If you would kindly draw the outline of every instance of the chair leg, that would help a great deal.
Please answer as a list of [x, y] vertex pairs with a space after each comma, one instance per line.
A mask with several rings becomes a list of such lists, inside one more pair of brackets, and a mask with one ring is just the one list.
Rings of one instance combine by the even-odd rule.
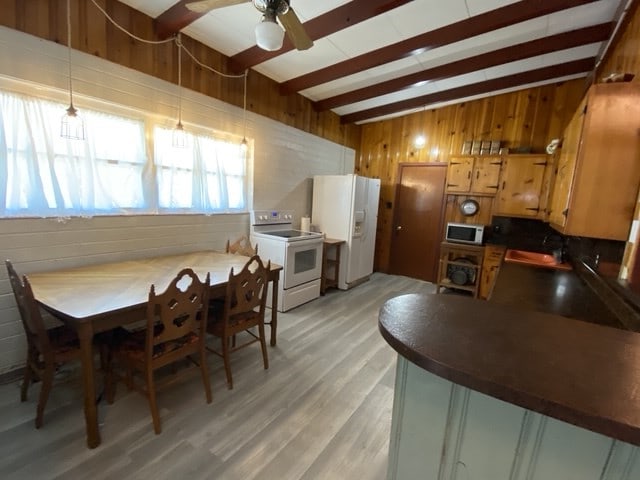
[[224, 365], [226, 374], [227, 382], [228, 389], [233, 389], [233, 385], [230, 365], [229, 338], [222, 337], [222, 349]]
[[55, 365], [47, 365], [41, 379], [41, 389], [38, 402], [35, 423], [37, 429], [42, 428], [44, 412], [48, 397], [52, 387], [55, 370]]
[[157, 406], [156, 395], [156, 391], [153, 373], [151, 369], [147, 368], [147, 386], [146, 384], [147, 391], [147, 395], [151, 412], [154, 428], [156, 434], [161, 434], [161, 426], [159, 414]]
[[27, 360], [24, 373], [23, 380], [21, 387], [21, 403], [27, 400], [29, 386], [31, 385], [32, 371], [31, 365], [28, 358]]
[[265, 332], [264, 325], [265, 324], [261, 323], [258, 326], [259, 332], [259, 336], [262, 353], [263, 359], [264, 369], [268, 369], [269, 367], [268, 356], [265, 338]]
[[206, 398], [208, 404], [212, 402], [212, 398], [210, 382], [208, 371], [206, 355], [206, 350], [204, 344], [204, 340], [202, 346], [200, 349], [200, 366], [202, 377], [203, 382], [205, 390]]

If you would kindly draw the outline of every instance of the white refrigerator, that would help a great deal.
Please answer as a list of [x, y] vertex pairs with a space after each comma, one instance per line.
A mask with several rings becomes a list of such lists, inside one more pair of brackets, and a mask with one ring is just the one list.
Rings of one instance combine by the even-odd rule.
[[338, 288], [345, 290], [367, 279], [373, 271], [373, 266], [379, 197], [380, 193], [380, 180], [368, 178], [352, 174], [345, 175], [324, 175], [314, 176], [313, 185], [312, 218], [310, 222], [329, 238], [345, 240], [346, 244], [342, 246], [340, 262]]

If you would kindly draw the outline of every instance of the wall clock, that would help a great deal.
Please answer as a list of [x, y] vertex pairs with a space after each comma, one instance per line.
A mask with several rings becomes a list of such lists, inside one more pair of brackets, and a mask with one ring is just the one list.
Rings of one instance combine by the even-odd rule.
[[472, 216], [477, 213], [479, 209], [479, 205], [477, 201], [472, 199], [468, 199], [463, 201], [460, 205], [460, 210], [463, 215], [468, 216]]

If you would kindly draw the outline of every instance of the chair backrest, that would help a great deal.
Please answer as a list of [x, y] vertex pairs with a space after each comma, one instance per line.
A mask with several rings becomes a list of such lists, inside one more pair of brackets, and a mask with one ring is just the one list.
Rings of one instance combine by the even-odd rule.
[[163, 352], [162, 344], [179, 341], [183, 338], [186, 342], [192, 334], [204, 337], [207, 319], [210, 277], [209, 272], [203, 283], [191, 268], [182, 269], [163, 293], [156, 294], [154, 285], [151, 285], [147, 308], [147, 323], [146, 350], [147, 360], [150, 360], [153, 356]]
[[53, 361], [53, 352], [44, 322], [42, 318], [40, 310], [35, 300], [32, 289], [27, 277], [23, 276], [22, 281], [10, 261], [6, 260], [5, 262], [13, 292], [23, 325], [29, 348], [34, 349], [42, 355], [45, 361]]
[[225, 251], [226, 253], [237, 254], [246, 256], [250, 257], [258, 254], [258, 246], [253, 247], [247, 237], [243, 235], [237, 239], [232, 243], [228, 240], [227, 241]]
[[236, 322], [251, 323], [255, 324], [263, 318], [266, 304], [268, 280], [268, 272], [270, 268], [270, 261], [265, 266], [258, 255], [254, 255], [247, 262], [241, 271], [235, 275], [232, 268], [229, 275], [225, 300], [224, 317], [227, 324]]

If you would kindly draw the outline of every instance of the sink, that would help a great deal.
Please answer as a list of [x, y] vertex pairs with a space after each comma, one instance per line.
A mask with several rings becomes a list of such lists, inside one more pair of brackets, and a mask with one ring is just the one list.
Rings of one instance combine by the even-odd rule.
[[507, 249], [505, 257], [505, 262], [532, 266], [537, 267], [548, 268], [560, 270], [572, 270], [572, 266], [566, 262], [558, 262], [553, 255], [543, 253], [512, 249]]

